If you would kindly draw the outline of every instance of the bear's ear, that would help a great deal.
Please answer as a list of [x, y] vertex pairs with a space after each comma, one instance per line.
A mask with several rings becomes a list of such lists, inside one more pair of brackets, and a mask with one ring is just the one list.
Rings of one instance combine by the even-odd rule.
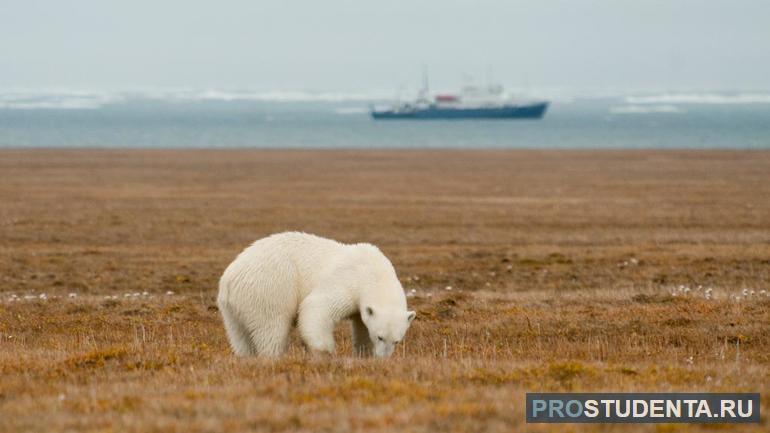
[[416, 314], [414, 311], [408, 311], [407, 314], [407, 319], [410, 324], [414, 318], [415, 318]]
[[365, 310], [367, 315], [370, 317], [374, 316], [374, 310], [370, 307], [367, 306]]

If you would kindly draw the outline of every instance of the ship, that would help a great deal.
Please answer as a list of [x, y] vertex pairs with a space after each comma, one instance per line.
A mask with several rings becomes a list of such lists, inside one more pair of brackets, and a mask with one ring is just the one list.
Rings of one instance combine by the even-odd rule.
[[371, 116], [375, 119], [411, 119], [420, 120], [443, 119], [542, 119], [549, 105], [549, 101], [517, 101], [505, 97], [502, 86], [494, 85], [486, 87], [467, 86], [463, 88], [460, 94], [437, 94], [432, 98], [428, 96], [427, 86], [422, 90], [416, 100], [398, 104], [384, 108], [371, 107]]

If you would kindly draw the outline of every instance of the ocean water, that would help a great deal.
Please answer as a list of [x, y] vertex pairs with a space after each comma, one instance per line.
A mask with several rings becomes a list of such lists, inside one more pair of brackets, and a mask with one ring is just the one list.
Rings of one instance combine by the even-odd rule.
[[0, 92], [0, 148], [82, 148], [86, 147], [125, 148], [537, 148], [681, 148], [770, 149], [770, 93], [696, 93], [635, 94], [593, 97], [556, 98], [542, 120], [374, 121], [368, 115], [369, 106], [386, 102], [377, 96], [310, 93], [189, 92], [160, 94], [91, 92]]

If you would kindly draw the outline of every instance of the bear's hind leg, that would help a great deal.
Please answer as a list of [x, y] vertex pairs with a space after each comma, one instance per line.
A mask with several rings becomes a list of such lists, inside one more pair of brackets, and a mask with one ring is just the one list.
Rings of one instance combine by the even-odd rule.
[[268, 323], [263, 323], [252, 327], [250, 331], [251, 341], [255, 350], [258, 355], [266, 357], [278, 357], [285, 353], [288, 345], [293, 319], [291, 318], [286, 319], [276, 318]]
[[249, 333], [231, 309], [224, 303], [220, 303], [219, 307], [222, 315], [228, 339], [235, 354], [239, 356], [249, 356], [255, 353]]

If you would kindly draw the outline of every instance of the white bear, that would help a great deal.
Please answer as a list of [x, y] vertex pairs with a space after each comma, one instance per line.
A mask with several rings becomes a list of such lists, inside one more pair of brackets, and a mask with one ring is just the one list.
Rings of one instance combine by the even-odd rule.
[[237, 355], [279, 356], [285, 352], [293, 324], [297, 324], [302, 340], [312, 352], [335, 352], [334, 326], [343, 319], [351, 319], [354, 351], [359, 354], [373, 354], [378, 357], [388, 357], [394, 350], [395, 345], [401, 341], [415, 316], [414, 311], [407, 311], [406, 297], [392, 264], [377, 247], [364, 243], [349, 245], [305, 233], [287, 232], [272, 235], [257, 241], [243, 251], [226, 269], [219, 282], [218, 304], [231, 346]]

